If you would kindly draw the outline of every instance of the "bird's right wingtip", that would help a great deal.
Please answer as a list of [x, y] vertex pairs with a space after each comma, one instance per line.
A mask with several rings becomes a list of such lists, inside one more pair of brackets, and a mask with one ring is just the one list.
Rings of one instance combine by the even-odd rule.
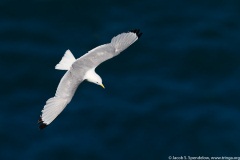
[[39, 129], [41, 130], [47, 127], [48, 125], [44, 123], [43, 123], [39, 125]]
[[48, 125], [45, 123], [44, 122], [41, 117], [41, 115], [38, 121], [40, 131], [41, 130], [47, 127]]
[[130, 32], [135, 33], [139, 39], [141, 37], [143, 33], [140, 32], [140, 29], [132, 29], [134, 30], [130, 30]]

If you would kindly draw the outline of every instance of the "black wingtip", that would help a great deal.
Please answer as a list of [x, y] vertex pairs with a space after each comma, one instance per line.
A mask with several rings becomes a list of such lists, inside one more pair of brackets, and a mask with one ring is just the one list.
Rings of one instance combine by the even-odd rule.
[[41, 130], [47, 127], [48, 125], [44, 123], [43, 123], [39, 125], [39, 129]]
[[132, 29], [134, 30], [130, 30], [130, 32], [135, 33], [138, 37], [139, 39], [141, 37], [143, 33], [140, 32], [140, 29]]
[[40, 131], [41, 130], [47, 127], [48, 125], [45, 123], [43, 121], [41, 117], [41, 115], [38, 121]]
[[40, 118], [38, 120], [38, 124], [43, 123], [43, 121], [40, 115]]

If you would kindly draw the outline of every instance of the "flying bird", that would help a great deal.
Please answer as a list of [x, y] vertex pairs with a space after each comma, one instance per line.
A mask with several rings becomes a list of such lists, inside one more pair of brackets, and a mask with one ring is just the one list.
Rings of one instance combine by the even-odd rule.
[[126, 33], [122, 33], [112, 38], [111, 43], [101, 45], [91, 50], [76, 60], [70, 50], [67, 50], [59, 63], [55, 67], [55, 69], [60, 70], [67, 70], [67, 71], [62, 78], [58, 86], [56, 91], [55, 96], [47, 100], [42, 112], [38, 121], [39, 127], [41, 129], [43, 129], [49, 125], [63, 110], [71, 100], [78, 86], [85, 80], [99, 85], [104, 88], [101, 77], [95, 72], [95, 68], [100, 64], [105, 61], [116, 56], [140, 38], [142, 34], [139, 29], [135, 29]]

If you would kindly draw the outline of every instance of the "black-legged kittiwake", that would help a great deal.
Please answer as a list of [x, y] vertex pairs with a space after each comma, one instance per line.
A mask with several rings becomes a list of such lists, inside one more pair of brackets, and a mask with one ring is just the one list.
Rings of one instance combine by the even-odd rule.
[[142, 34], [139, 29], [135, 29], [130, 31], [126, 33], [122, 33], [112, 38], [111, 42], [97, 47], [89, 51], [89, 52], [77, 59], [73, 55], [70, 50], [67, 50], [59, 63], [55, 67], [55, 69], [62, 70], [68, 70], [62, 78], [58, 86], [56, 91], [55, 96], [47, 100], [45, 105], [42, 111], [42, 113], [38, 122], [39, 124], [39, 128], [42, 129], [49, 125], [63, 110], [71, 100], [79, 84], [85, 80], [94, 83], [103, 87], [104, 88], [101, 77], [95, 72], [95, 68], [100, 64], [105, 61], [117, 55], [121, 52], [127, 48], [132, 44], [138, 39], [139, 39]]

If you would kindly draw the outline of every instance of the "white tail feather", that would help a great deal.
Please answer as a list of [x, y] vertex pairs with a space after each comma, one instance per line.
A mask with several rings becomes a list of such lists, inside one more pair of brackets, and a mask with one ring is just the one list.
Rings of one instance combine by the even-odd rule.
[[72, 65], [76, 60], [74, 56], [73, 55], [70, 50], [67, 50], [61, 60], [55, 67], [55, 69], [62, 70], [69, 70]]

